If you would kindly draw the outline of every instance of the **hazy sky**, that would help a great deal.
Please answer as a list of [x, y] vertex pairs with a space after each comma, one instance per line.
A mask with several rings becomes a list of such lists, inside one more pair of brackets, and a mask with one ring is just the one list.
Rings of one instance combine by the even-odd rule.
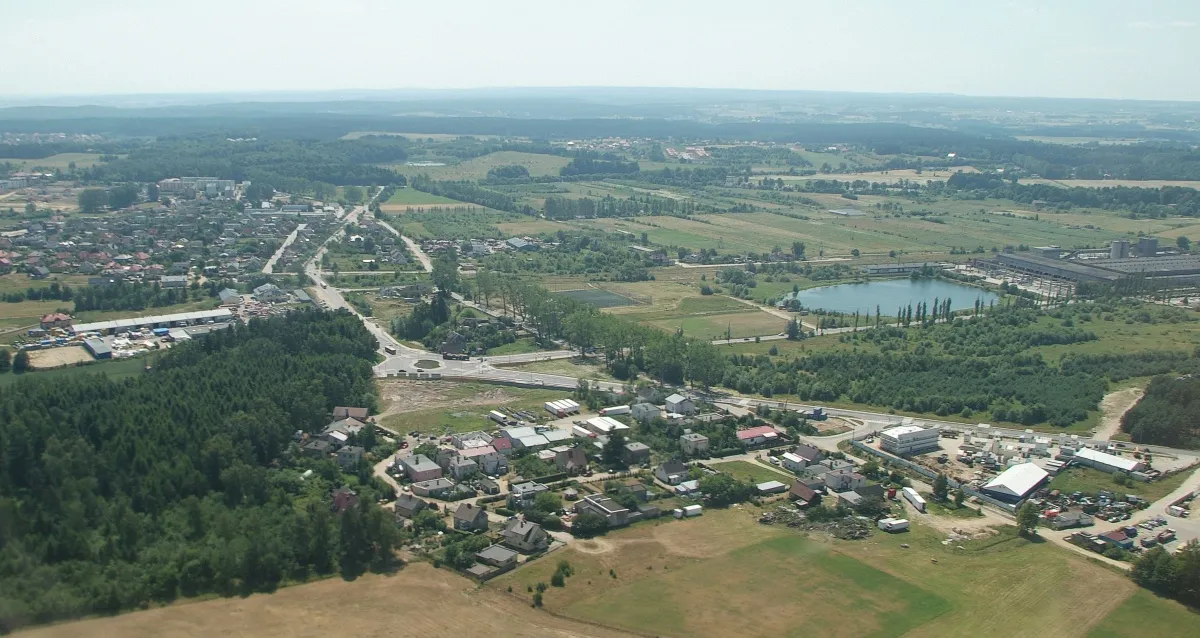
[[653, 86], [901, 92], [949, 92], [962, 94], [1200, 100], [1200, 0], [679, 0], [507, 0], [37, 0], [0, 0], [5, 34], [0, 43], [0, 95], [307, 90], [362, 88], [453, 88], [510, 86]]

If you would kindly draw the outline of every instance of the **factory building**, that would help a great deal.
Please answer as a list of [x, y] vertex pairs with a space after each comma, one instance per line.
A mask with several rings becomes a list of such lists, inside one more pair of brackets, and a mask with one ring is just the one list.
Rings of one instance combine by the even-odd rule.
[[880, 433], [881, 448], [885, 451], [901, 456], [915, 454], [939, 448], [939, 429], [927, 429], [913, 425], [904, 425], [885, 430]]

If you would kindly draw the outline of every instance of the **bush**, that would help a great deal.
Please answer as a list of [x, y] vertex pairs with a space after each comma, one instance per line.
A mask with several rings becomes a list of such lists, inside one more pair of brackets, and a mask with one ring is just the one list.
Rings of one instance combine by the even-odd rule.
[[503, 516], [511, 516], [515, 514], [513, 510], [506, 507], [497, 507], [495, 510], [496, 513]]

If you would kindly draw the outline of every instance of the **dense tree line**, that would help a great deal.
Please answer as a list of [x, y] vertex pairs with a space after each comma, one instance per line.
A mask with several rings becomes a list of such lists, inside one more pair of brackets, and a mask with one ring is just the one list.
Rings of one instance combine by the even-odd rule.
[[1159, 376], [1152, 379], [1140, 401], [1122, 417], [1121, 430], [1129, 434], [1134, 442], [1185, 448], [1200, 448], [1200, 378], [1193, 377]]
[[1193, 608], [1200, 606], [1200, 544], [1194, 539], [1172, 554], [1159, 546], [1148, 551], [1136, 560], [1130, 574], [1136, 583], [1159, 594], [1173, 598]]
[[187, 302], [192, 296], [187, 288], [163, 288], [158, 283], [144, 284], [119, 281], [111, 284], [100, 286], [90, 286], [75, 290], [72, 296], [76, 313], [95, 310], [142, 310], [149, 308], [169, 306]]
[[196, 175], [270, 184], [279, 190], [294, 192], [311, 192], [316, 181], [344, 185], [379, 185], [404, 183], [403, 176], [375, 164], [403, 161], [407, 158], [408, 141], [404, 138], [391, 136], [367, 137], [351, 140], [314, 141], [305, 139], [241, 141], [228, 141], [225, 136], [204, 135], [200, 136], [164, 138], [129, 153], [127, 157], [79, 171], [81, 178], [90, 181], [117, 182], [153, 182], [169, 177]]
[[547, 219], [570, 219], [578, 217], [592, 218], [599, 217], [629, 217], [643, 215], [659, 215], [686, 216], [699, 212], [728, 212], [715, 210], [712, 206], [698, 205], [695, 201], [649, 196], [633, 196], [625, 198], [618, 198], [608, 195], [602, 198], [583, 197], [579, 198], [555, 197], [546, 197], [544, 205], [544, 214]]
[[1020, 203], [1029, 204], [1036, 200], [1046, 202], [1050, 204], [1112, 209], [1154, 210], [1160, 207], [1175, 214], [1195, 216], [1200, 213], [1200, 192], [1193, 188], [1176, 186], [1167, 186], [1151, 188], [1120, 186], [1106, 187], [1065, 187], [1049, 184], [1021, 184], [994, 173], [971, 173], [957, 172], [944, 183], [934, 181], [925, 188], [931, 191], [943, 190], [972, 193], [981, 198], [1009, 199]]
[[[214, 332], [171, 350], [145, 376], [117, 381], [92, 373], [38, 381], [35, 374], [0, 390], [0, 629], [96, 613], [114, 612], [181, 596], [269, 591], [283, 582], [337, 572], [350, 576], [391, 560], [395, 523], [374, 504], [375, 490], [364, 487], [358, 504], [337, 515], [331, 511], [329, 491], [343, 481], [333, 462], [303, 460], [291, 438], [294, 431], [319, 432], [335, 405], [375, 405], [372, 369], [376, 341], [352, 315], [309, 312], [260, 320]], [[307, 481], [299, 476], [305, 467], [317, 469]]]
[[425, 175], [412, 177], [411, 182], [411, 188], [432, 194], [507, 212], [517, 212], [531, 215], [535, 212], [530, 206], [518, 205], [516, 199], [504, 193], [482, 187], [471, 181], [436, 181]]
[[617, 155], [611, 154], [598, 155], [590, 152], [580, 152], [565, 166], [560, 169], [560, 176], [599, 175], [624, 175], [636, 173], [640, 170], [637, 162], [629, 162]]
[[42, 301], [57, 300], [68, 301], [72, 299], [75, 292], [73, 288], [68, 285], [53, 281], [48, 287], [30, 287], [23, 291], [10, 292], [3, 295], [3, 300], [8, 303], [19, 303], [26, 300], [35, 301]]

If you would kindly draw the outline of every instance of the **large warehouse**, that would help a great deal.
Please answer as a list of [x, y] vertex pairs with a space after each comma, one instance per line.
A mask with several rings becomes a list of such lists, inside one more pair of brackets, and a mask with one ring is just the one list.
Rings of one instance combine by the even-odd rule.
[[1181, 283], [1200, 281], [1200, 256], [1175, 255], [1152, 257], [1083, 260], [1055, 259], [1029, 254], [1013, 253], [995, 255], [995, 261], [1008, 268], [1022, 272], [1065, 279], [1077, 282], [1111, 282], [1136, 274], [1151, 278], [1177, 279]]
[[1128, 472], [1133, 472], [1145, 469], [1144, 463], [1134, 459], [1122, 457], [1088, 448], [1082, 448], [1076, 452], [1073, 458], [1077, 464], [1089, 466], [1102, 471], [1111, 473], [1119, 471]]
[[95, 332], [102, 334], [113, 334], [146, 328], [164, 328], [188, 326], [204, 323], [225, 323], [233, 320], [233, 313], [226, 307], [221, 309], [151, 316], [71, 325], [72, 332], [76, 334]]
[[909, 455], [933, 450], [938, 448], [939, 430], [935, 429], [927, 429], [913, 425], [905, 425], [885, 430], [880, 433], [881, 448], [885, 451], [898, 455]]
[[1049, 473], [1032, 463], [1024, 463], [1011, 466], [981, 488], [982, 493], [998, 500], [1009, 503], [1017, 503], [1031, 494], [1045, 483], [1049, 477]]

